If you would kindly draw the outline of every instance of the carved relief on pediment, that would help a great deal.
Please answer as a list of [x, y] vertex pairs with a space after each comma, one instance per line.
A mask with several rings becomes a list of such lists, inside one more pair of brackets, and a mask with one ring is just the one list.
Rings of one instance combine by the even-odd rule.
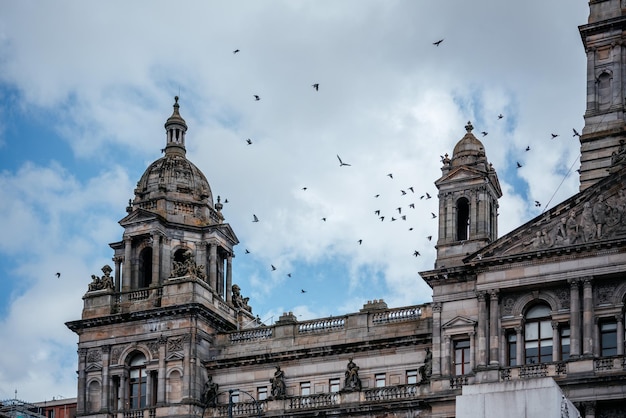
[[490, 253], [481, 254], [481, 258], [487, 256], [509, 255], [533, 252], [612, 239], [621, 236], [626, 236], [626, 191], [620, 184], [618, 188], [595, 194], [591, 194], [588, 200], [577, 200], [573, 206], [571, 201], [564, 203], [561, 208], [557, 207], [529, 224], [527, 228], [509, 237], [504, 237], [509, 243], [503, 242], [501, 246], [497, 245], [491, 249]]

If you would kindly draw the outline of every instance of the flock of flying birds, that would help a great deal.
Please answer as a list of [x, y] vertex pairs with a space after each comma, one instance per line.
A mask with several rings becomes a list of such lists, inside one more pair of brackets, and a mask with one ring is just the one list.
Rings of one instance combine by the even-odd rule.
[[[392, 213], [383, 213], [379, 208], [373, 211], [379, 222], [393, 222], [397, 221], [402, 222], [407, 220], [411, 211], [415, 209], [415, 201], [403, 206], [399, 204]], [[399, 190], [400, 196], [405, 196], [415, 194], [415, 188], [411, 186]], [[352, 164], [348, 163], [337, 154], [336, 156], [340, 168], [345, 167], [352, 167]], [[431, 193], [425, 192], [417, 195], [420, 200], [427, 200], [432, 198]], [[256, 214], [252, 214], [252, 223], [262, 222]], [[435, 47], [439, 47], [443, 43], [444, 39], [440, 39], [432, 43]], [[310, 85], [317, 92], [320, 88], [320, 84], [316, 82]], [[419, 250], [414, 250], [412, 255], [418, 258], [421, 254]], [[355, 239], [357, 245], [363, 245], [363, 238]], [[518, 160], [515, 165], [518, 169], [523, 167], [522, 163]], [[261, 97], [255, 93], [253, 97], [255, 101], [260, 101]], [[431, 211], [429, 219], [434, 219], [438, 216]], [[271, 263], [270, 267], [271, 271], [277, 271], [277, 267]], [[551, 138], [554, 139], [561, 135], [551, 132]], [[245, 140], [247, 145], [252, 145], [253, 141], [249, 138]], [[573, 137], [581, 135], [573, 128]], [[426, 239], [431, 242], [434, 235], [427, 235]], [[499, 114], [496, 118], [499, 120], [504, 118], [504, 114]], [[535, 200], [535, 207], [540, 207], [541, 203]], [[489, 134], [485, 131], [480, 131], [483, 137]], [[232, 54], [238, 54], [241, 50], [235, 49]], [[524, 152], [528, 152], [532, 149], [528, 145]], [[393, 172], [386, 175], [393, 180]], [[326, 222], [328, 217], [322, 217], [320, 221]], [[373, 196], [376, 199], [380, 197], [380, 193]], [[245, 248], [245, 254], [250, 254], [249, 250]], [[302, 187], [302, 191], [306, 191], [308, 187]], [[291, 277], [292, 273], [286, 273], [287, 277]], [[306, 289], [301, 289], [301, 293], [306, 293]], [[413, 230], [413, 227], [408, 227], [409, 232]]]

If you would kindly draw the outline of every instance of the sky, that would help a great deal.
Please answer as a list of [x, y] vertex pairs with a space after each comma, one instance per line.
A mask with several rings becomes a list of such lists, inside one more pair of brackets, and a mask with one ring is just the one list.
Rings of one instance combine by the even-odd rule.
[[250, 300], [253, 312], [269, 325], [285, 312], [293, 312], [301, 320], [355, 313], [369, 300], [382, 299], [392, 308], [430, 302], [432, 293], [418, 273], [434, 268], [438, 205], [435, 182], [441, 175], [441, 155], [450, 154], [470, 121], [498, 175], [504, 195], [499, 201], [499, 236], [503, 235], [578, 192], [579, 142], [572, 132], [584, 127], [586, 60], [578, 29], [588, 18], [588, 4], [582, 0], [530, 0], [522, 2], [406, 0], [192, 1], [0, 1], [0, 271], [0, 400], [16, 397], [29, 402], [76, 397], [77, 336], [67, 329], [64, 322], [80, 319], [86, 287], [105, 264], [113, 265], [110, 243], [121, 241], [123, 230], [118, 223], [144, 170], [160, 156], [166, 140], [163, 124], [171, 114], [175, 96], [179, 96], [180, 112], [187, 123], [187, 158], [205, 173], [215, 199], [222, 198], [223, 214], [240, 241], [233, 260], [233, 281]]

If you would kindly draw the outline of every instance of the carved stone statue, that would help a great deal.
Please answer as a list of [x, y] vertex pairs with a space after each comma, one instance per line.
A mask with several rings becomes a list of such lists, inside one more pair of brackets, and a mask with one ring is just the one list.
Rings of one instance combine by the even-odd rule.
[[429, 382], [432, 374], [432, 353], [430, 348], [426, 347], [426, 356], [423, 365], [418, 368], [421, 379], [419, 383], [420, 385]]
[[358, 374], [359, 367], [354, 363], [352, 358], [350, 358], [346, 369], [345, 374], [344, 391], [361, 391], [361, 381]]
[[217, 405], [218, 384], [213, 382], [212, 378], [210, 375], [204, 385], [204, 390], [202, 396], [202, 402], [205, 406], [209, 406], [213, 407]]
[[236, 284], [234, 284], [231, 289], [232, 289], [232, 302], [236, 309], [243, 309], [249, 312], [253, 309], [248, 305], [249, 297], [242, 297], [240, 290], [240, 287]]
[[284, 378], [284, 373], [281, 369], [280, 366], [276, 366], [276, 370], [273, 377], [270, 378], [271, 388], [271, 394], [273, 398], [278, 399], [283, 398], [286, 394], [286, 386]]
[[101, 278], [95, 275], [91, 275], [92, 281], [88, 286], [88, 291], [93, 291], [109, 289], [114, 289], [114, 283], [113, 278], [109, 275], [112, 271], [111, 266], [106, 265], [101, 269], [104, 274]]
[[193, 254], [190, 250], [186, 250], [183, 255], [183, 261], [174, 261], [172, 267], [172, 271], [169, 277], [177, 277], [190, 276], [198, 278], [202, 280], [206, 280], [206, 275], [204, 271], [205, 270], [204, 265], [197, 265], [193, 256]]

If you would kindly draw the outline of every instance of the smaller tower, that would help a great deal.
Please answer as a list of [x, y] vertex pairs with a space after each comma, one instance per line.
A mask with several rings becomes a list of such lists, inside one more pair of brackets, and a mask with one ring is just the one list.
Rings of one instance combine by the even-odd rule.
[[436, 268], [451, 267], [461, 265], [464, 257], [480, 249], [497, 238], [497, 218], [498, 200], [502, 195], [497, 175], [491, 164], [488, 163], [483, 144], [472, 133], [473, 127], [469, 121], [465, 127], [466, 133], [456, 145], [451, 159], [446, 155], [442, 161], [442, 177], [435, 182], [439, 192], [439, 228], [438, 232]]

